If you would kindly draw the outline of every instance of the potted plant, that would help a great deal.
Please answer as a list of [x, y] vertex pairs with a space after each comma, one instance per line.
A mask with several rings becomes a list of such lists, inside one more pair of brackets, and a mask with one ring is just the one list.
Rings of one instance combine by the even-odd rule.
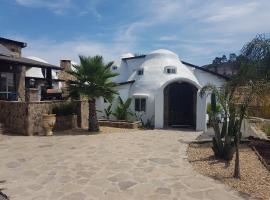
[[45, 129], [46, 135], [47, 136], [52, 136], [53, 134], [53, 129], [55, 125], [56, 121], [56, 114], [43, 114], [42, 116], [43, 128]]

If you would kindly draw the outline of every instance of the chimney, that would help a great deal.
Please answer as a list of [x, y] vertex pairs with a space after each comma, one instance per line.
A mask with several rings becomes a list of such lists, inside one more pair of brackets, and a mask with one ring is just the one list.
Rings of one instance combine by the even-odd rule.
[[60, 60], [60, 67], [64, 69], [64, 71], [68, 71], [71, 70], [71, 60]]

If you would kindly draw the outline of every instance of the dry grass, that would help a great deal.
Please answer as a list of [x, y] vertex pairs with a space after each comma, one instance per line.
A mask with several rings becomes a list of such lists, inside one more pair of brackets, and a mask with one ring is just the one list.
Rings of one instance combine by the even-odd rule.
[[259, 160], [256, 154], [252, 150], [251, 148], [246, 145], [241, 145], [240, 154], [240, 159], [241, 179], [239, 180], [232, 178], [233, 174], [234, 166], [234, 159], [229, 164], [214, 158], [210, 143], [206, 143], [204, 144], [190, 144], [188, 151], [188, 156], [189, 160], [193, 165], [195, 170], [202, 174], [219, 180], [223, 182], [233, 188], [239, 191], [250, 194], [253, 198], [254, 197], [261, 199], [270, 199], [270, 173]]

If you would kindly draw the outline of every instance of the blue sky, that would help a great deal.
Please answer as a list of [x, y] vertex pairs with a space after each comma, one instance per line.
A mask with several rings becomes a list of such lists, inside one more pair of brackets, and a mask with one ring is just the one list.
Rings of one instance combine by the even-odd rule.
[[54, 64], [59, 64], [59, 59], [67, 59], [78, 60], [78, 54], [89, 55], [102, 54], [107, 61], [120, 59], [121, 54], [129, 52], [136, 53], [147, 53], [159, 48], [165, 48], [176, 52], [182, 60], [199, 65], [209, 64], [214, 57], [233, 52], [238, 53], [244, 44], [257, 34], [270, 32], [270, 0], [124, 0], [1, 0], [0, 11], [0, 36], [24, 41], [28, 43], [28, 47], [23, 50], [23, 55], [40, 57]]

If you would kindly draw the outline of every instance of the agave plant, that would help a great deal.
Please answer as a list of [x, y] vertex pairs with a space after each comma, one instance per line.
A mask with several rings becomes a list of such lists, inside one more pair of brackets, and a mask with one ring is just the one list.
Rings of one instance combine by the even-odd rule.
[[123, 100], [119, 95], [118, 99], [119, 103], [117, 107], [116, 108], [115, 112], [112, 114], [119, 120], [123, 120], [127, 121], [128, 120], [128, 116], [133, 116], [133, 114], [129, 109], [129, 108], [131, 104], [132, 100], [133, 99], [129, 98], [125, 101], [123, 101]]
[[106, 108], [104, 110], [105, 115], [103, 117], [108, 120], [110, 119], [110, 117], [113, 113], [112, 108], [112, 104], [111, 104]]

